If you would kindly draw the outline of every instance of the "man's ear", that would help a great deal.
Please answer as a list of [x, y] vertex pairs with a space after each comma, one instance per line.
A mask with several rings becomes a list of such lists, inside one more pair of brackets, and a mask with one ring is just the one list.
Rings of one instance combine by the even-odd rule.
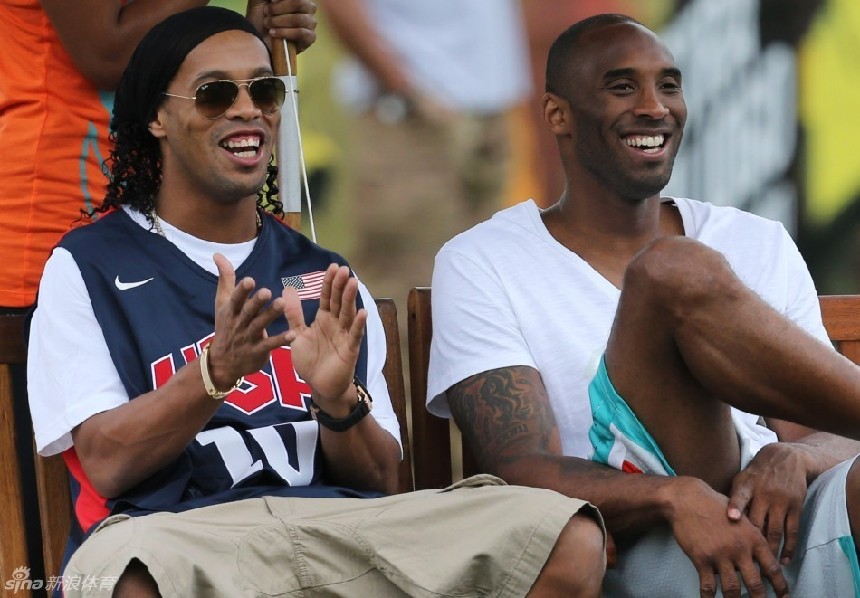
[[551, 92], [546, 92], [542, 98], [543, 106], [543, 118], [550, 132], [556, 135], [564, 135], [570, 133], [570, 115], [569, 117], [570, 106], [569, 102], [565, 99]]
[[167, 135], [163, 123], [163, 118], [162, 111], [160, 108], [156, 113], [155, 118], [149, 122], [148, 127], [149, 132], [157, 139], [163, 138]]

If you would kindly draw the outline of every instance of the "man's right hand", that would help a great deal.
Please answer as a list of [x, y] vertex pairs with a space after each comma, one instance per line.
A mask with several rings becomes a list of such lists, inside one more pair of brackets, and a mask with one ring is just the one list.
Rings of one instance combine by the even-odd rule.
[[230, 388], [240, 377], [258, 371], [266, 363], [272, 350], [286, 343], [284, 335], [268, 336], [265, 328], [282, 315], [285, 303], [279, 296], [272, 301], [272, 292], [264, 287], [255, 291], [255, 282], [249, 278], [244, 278], [237, 283], [233, 267], [223, 255], [216, 253], [213, 258], [220, 274], [215, 300], [215, 335], [210, 345], [209, 362], [210, 374], [217, 389]]
[[694, 564], [700, 579], [700, 596], [705, 597], [715, 596], [717, 589], [715, 574], [720, 574], [723, 595], [727, 598], [741, 598], [741, 579], [752, 598], [763, 598], [767, 595], [765, 581], [769, 581], [777, 597], [788, 597], [788, 586], [778, 562], [761, 532], [745, 515], [739, 521], [729, 521], [726, 517], [728, 498], [712, 489], [704, 482], [695, 478], [679, 477], [673, 493], [673, 500], [668, 518], [677, 542]]

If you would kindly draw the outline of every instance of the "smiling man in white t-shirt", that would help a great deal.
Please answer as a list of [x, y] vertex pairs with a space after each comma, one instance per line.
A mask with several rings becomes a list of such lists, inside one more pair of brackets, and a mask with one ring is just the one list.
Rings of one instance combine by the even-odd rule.
[[624, 15], [599, 15], [572, 26], [555, 41], [548, 60], [544, 120], [557, 139], [568, 186], [556, 204], [542, 211], [531, 201], [510, 208], [448, 242], [437, 256], [433, 280], [433, 340], [429, 371], [428, 410], [455, 419], [483, 469], [513, 483], [547, 488], [588, 499], [599, 507], [618, 543], [618, 566], [604, 578], [605, 595], [676, 597], [726, 595], [851, 596], [860, 581], [854, 532], [860, 525], [860, 468], [852, 460], [860, 445], [837, 434], [860, 439], [860, 369], [830, 347], [821, 320], [816, 291], [799, 252], [781, 225], [737, 210], [660, 194], [670, 177], [686, 119], [681, 73], [668, 49], [650, 30]]

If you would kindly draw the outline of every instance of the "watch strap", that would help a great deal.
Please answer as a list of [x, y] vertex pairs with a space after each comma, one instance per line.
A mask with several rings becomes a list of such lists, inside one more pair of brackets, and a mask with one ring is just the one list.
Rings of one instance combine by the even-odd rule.
[[364, 418], [372, 410], [372, 398], [363, 383], [355, 376], [352, 382], [356, 389], [358, 397], [358, 401], [350, 413], [343, 419], [334, 418], [320, 408], [318, 404], [311, 399], [310, 408], [312, 417], [322, 426], [336, 432], [342, 432], [348, 430]]

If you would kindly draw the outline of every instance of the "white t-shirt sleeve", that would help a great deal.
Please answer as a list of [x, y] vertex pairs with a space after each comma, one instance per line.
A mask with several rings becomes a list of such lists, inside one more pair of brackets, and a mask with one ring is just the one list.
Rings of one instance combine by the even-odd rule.
[[39, 288], [38, 304], [32, 319], [28, 351], [28, 393], [37, 447], [40, 454], [47, 456], [62, 452], [72, 446], [71, 430], [93, 415], [125, 404], [129, 398], [111, 358], [100, 326], [94, 314], [89, 296], [78, 266], [69, 252], [56, 247], [46, 264]]
[[510, 301], [509, 294], [491, 270], [447, 246], [437, 254], [432, 281], [432, 295], [433, 331], [429, 365], [427, 407], [430, 412], [441, 417], [450, 417], [451, 413], [444, 393], [452, 386], [473, 375], [498, 368], [523, 365], [537, 367]]
[[786, 307], [786, 316], [809, 333], [827, 345], [831, 344], [823, 323], [818, 294], [806, 263], [790, 235], [783, 229], [784, 252], [787, 260], [788, 292]]
[[359, 291], [364, 305], [368, 312], [365, 335], [367, 335], [368, 351], [367, 374], [368, 379], [364, 382], [373, 400], [372, 415], [379, 425], [394, 437], [401, 449], [401, 460], [403, 456], [403, 449], [401, 442], [399, 423], [394, 412], [383, 371], [386, 359], [387, 347], [384, 329], [374, 300], [365, 286], [359, 280]]

